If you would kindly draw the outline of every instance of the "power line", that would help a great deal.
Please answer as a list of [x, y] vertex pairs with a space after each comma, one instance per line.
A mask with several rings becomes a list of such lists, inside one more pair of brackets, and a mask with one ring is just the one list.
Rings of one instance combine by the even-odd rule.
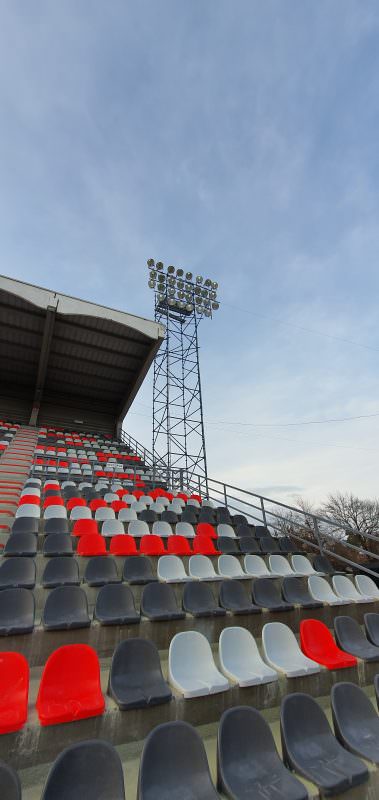
[[[252, 423], [228, 420], [218, 420], [206, 418], [205, 419], [206, 424], [217, 425], [235, 425], [245, 427], [250, 427], [267, 428], [304, 426], [313, 425], [331, 424], [371, 418], [379, 417], [379, 411], [371, 414], [351, 416], [352, 417], [332, 418], [321, 420], [313, 420], [285, 423]], [[149, 415], [136, 412], [129, 412], [142, 416], [149, 417]], [[148, 406], [143, 405], [147, 408]]]

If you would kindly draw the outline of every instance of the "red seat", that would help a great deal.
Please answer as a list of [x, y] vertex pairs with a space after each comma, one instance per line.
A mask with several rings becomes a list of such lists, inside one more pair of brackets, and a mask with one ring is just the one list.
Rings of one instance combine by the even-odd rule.
[[163, 542], [160, 536], [149, 534], [141, 537], [140, 544], [140, 554], [155, 556], [165, 555], [166, 553]]
[[29, 495], [25, 495], [20, 498], [19, 502], [19, 506], [26, 504], [31, 504], [40, 505], [40, 500], [39, 496]]
[[82, 519], [75, 521], [72, 531], [72, 535], [76, 536], [91, 535], [98, 535], [99, 533], [97, 521], [92, 519]]
[[80, 506], [80, 507], [84, 507], [87, 505], [85, 499], [83, 498], [72, 498], [67, 501], [66, 506], [67, 510], [71, 510], [75, 507]]
[[171, 554], [180, 555], [192, 555], [192, 551], [190, 547], [189, 541], [183, 536], [177, 535], [173, 535], [168, 537], [167, 542], [167, 552]]
[[220, 552], [216, 550], [212, 540], [204, 536], [197, 536], [192, 540], [193, 544], [193, 554], [212, 555], [218, 555]]
[[17, 652], [4, 652], [0, 654], [0, 685], [1, 689], [0, 698], [0, 734], [12, 733], [22, 728], [26, 721], [28, 709], [29, 671], [29, 666], [25, 657]]
[[214, 527], [209, 523], [199, 523], [196, 527], [196, 536], [203, 536], [212, 539], [217, 539], [217, 534]]
[[323, 622], [313, 619], [303, 620], [300, 624], [300, 635], [301, 647], [305, 655], [320, 664], [331, 670], [343, 668], [352, 667], [357, 664], [357, 659], [339, 648], [335, 642], [333, 636], [328, 628]]
[[44, 491], [52, 490], [59, 491], [60, 487], [55, 484], [57, 483], [48, 482], [44, 484]]
[[119, 534], [121, 535], [116, 535], [111, 538], [110, 547], [110, 554], [121, 556], [138, 555], [137, 545], [133, 536], [127, 535]]
[[89, 534], [85, 534], [79, 538], [77, 550], [77, 555], [82, 556], [88, 556], [107, 555], [105, 539], [100, 535]]
[[58, 505], [63, 506], [64, 504], [63, 498], [59, 495], [56, 495], [45, 498], [45, 499], [43, 503], [43, 508], [45, 509], [50, 506], [53, 505]]
[[132, 491], [133, 496], [137, 499], [135, 500], [139, 500], [139, 498], [143, 496], [143, 492], [138, 490], [133, 490], [135, 491]]
[[105, 500], [101, 499], [93, 499], [89, 504], [91, 511], [96, 511], [98, 508], [107, 507], [107, 504]]
[[196, 494], [192, 494], [189, 499], [192, 499], [196, 500], [200, 503], [202, 503], [202, 500], [200, 495]]
[[104, 711], [105, 705], [100, 683], [100, 668], [98, 658], [94, 649], [84, 644], [74, 644], [60, 647], [50, 655], [45, 665], [40, 683], [36, 706], [40, 722], [43, 726], [59, 724], [101, 715]]
[[[117, 513], [123, 508], [128, 508], [128, 504], [123, 501], [119, 500], [118, 501], [114, 500], [111, 504], [111, 508]], [[125, 489], [121, 491], [125, 492]]]

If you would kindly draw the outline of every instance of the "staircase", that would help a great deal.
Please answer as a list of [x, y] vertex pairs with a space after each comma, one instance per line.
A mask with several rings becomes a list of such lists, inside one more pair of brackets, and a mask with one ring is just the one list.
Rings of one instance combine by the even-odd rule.
[[28, 476], [38, 437], [38, 429], [24, 426], [19, 428], [13, 439], [0, 459], [0, 544], [4, 544], [8, 536], [23, 485]]

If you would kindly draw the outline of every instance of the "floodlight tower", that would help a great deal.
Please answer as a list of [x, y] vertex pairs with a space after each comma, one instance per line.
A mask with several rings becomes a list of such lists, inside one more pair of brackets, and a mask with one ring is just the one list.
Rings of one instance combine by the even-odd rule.
[[185, 480], [189, 486], [195, 474], [199, 475], [198, 482], [200, 491], [207, 491], [207, 466], [199, 358], [198, 327], [202, 317], [211, 318], [219, 308], [217, 297], [218, 283], [200, 275], [195, 278], [192, 273], [171, 265], [166, 268], [162, 262], [149, 259], [147, 263], [149, 274], [148, 285], [155, 293], [155, 321], [166, 326], [166, 336], [154, 360], [153, 401], [153, 453], [157, 461], [162, 459], [170, 472], [181, 486]]

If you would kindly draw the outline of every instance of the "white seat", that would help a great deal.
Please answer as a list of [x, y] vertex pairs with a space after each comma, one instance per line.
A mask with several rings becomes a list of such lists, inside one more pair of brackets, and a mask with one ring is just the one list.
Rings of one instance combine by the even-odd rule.
[[148, 507], [152, 505], [154, 501], [153, 498], [148, 495], [143, 495], [139, 498], [139, 502], [143, 503]]
[[263, 577], [274, 577], [273, 573], [269, 571], [263, 557], [256, 555], [250, 554], [245, 556], [244, 561], [244, 566], [246, 573], [252, 577], [256, 578]]
[[187, 502], [187, 506], [193, 506], [197, 508], [200, 508], [200, 503], [195, 499], [190, 498]]
[[[60, 488], [60, 484], [59, 481], [50, 479], [47, 479], [44, 484], [44, 489], [46, 485], [49, 485], [51, 487], [57, 487], [58, 489]], [[74, 483], [73, 485], [75, 486], [76, 484]]]
[[333, 575], [332, 582], [334, 590], [339, 597], [348, 601], [349, 602], [364, 603], [373, 601], [372, 597], [363, 596], [357, 589], [356, 587], [348, 577], [344, 575]]
[[174, 496], [171, 502], [171, 503], [176, 505], [180, 505], [181, 508], [184, 508], [186, 504], [184, 499], [180, 497]]
[[211, 500], [207, 499], [204, 499], [202, 502], [202, 507], [208, 507], [213, 509], [216, 508], [216, 504]]
[[24, 504], [17, 507], [15, 515], [16, 518], [24, 517], [33, 518], [40, 518], [41, 509], [39, 505], [31, 504]]
[[130, 505], [136, 501], [136, 499], [133, 495], [126, 493], [122, 496], [122, 497], [123, 502], [125, 502]]
[[271, 573], [281, 576], [293, 576], [294, 573], [288, 561], [284, 556], [280, 555], [269, 555], [269, 565]]
[[171, 525], [167, 522], [157, 521], [153, 523], [152, 530], [152, 534], [160, 536], [162, 538], [166, 538], [172, 535], [172, 530]]
[[165, 506], [161, 503], [157, 501], [150, 504], [149, 509], [156, 512], [158, 514], [162, 514], [165, 510]]
[[101, 532], [102, 536], [107, 537], [112, 537], [117, 535], [121, 535], [125, 534], [124, 525], [120, 520], [116, 519], [109, 519], [104, 521], [102, 525]]
[[27, 487], [22, 490], [20, 497], [22, 497], [28, 495], [36, 497], [40, 497], [41, 493], [41, 492], [40, 488], [38, 488], [30, 486], [31, 487], [25, 486]]
[[225, 537], [236, 538], [236, 535], [232, 526], [228, 524], [222, 523], [221, 523], [217, 525], [217, 536], [220, 537]]
[[190, 557], [188, 568], [190, 577], [196, 580], [222, 580], [222, 577], [216, 574], [211, 560], [207, 556], [201, 555], [194, 555]]
[[311, 595], [315, 600], [332, 605], [339, 605], [348, 604], [349, 600], [340, 598], [332, 589], [330, 585], [326, 579], [320, 576], [315, 576], [313, 575], [308, 578], [308, 588]]
[[137, 512], [130, 508], [121, 508], [118, 514], [118, 519], [121, 521], [125, 522], [129, 522], [135, 520], [137, 520]]
[[88, 519], [92, 518], [91, 508], [84, 506], [76, 506], [70, 510], [70, 519], [73, 520], [84, 519]]
[[196, 631], [187, 631], [176, 634], [170, 643], [168, 667], [169, 680], [176, 690], [186, 698], [190, 698], [209, 695], [225, 691], [229, 688], [229, 682], [217, 669], [214, 661], [210, 644], [202, 634]]
[[251, 632], [244, 628], [235, 626], [235, 627], [224, 628], [219, 639], [219, 655], [222, 672], [230, 679], [242, 687], [273, 682], [278, 680], [278, 676], [277, 672], [267, 665], [261, 657], [255, 640]]
[[302, 555], [293, 555], [291, 559], [292, 567], [295, 573], [299, 575], [305, 576], [316, 575], [323, 575], [326, 573], [319, 572], [315, 570], [310, 560], [306, 556]]
[[118, 501], [119, 499], [118, 495], [113, 492], [106, 492], [104, 496], [104, 501], [107, 503], [111, 503], [114, 501]]
[[190, 523], [184, 522], [178, 522], [175, 526], [175, 534], [187, 538], [195, 538], [195, 532], [193, 527]]
[[355, 576], [355, 583], [358, 590], [363, 596], [372, 598], [375, 600], [379, 600], [379, 589], [374, 580], [370, 576], [361, 574]]
[[[33, 486], [36, 481], [40, 487], [42, 482], [40, 478], [31, 478], [27, 479], [24, 485], [25, 487], [29, 485], [32, 481], [32, 484]], [[62, 489], [64, 485], [63, 483], [62, 487]]]
[[182, 512], [183, 508], [180, 502], [175, 502], [175, 500], [174, 500], [167, 506], [167, 510], [173, 511], [175, 513], [180, 516]]
[[157, 576], [159, 581], [166, 582], [181, 582], [186, 581], [189, 579], [185, 571], [182, 560], [177, 555], [165, 555], [167, 556], [162, 556], [158, 559], [157, 570]]
[[156, 502], [158, 502], [166, 508], [170, 503], [170, 499], [164, 496], [159, 496], [156, 498]]
[[138, 513], [142, 511], [148, 510], [146, 504], [142, 503], [138, 502], [140, 501], [136, 501], [132, 503], [130, 507]]
[[141, 537], [147, 535], [150, 533], [148, 524], [142, 520], [131, 520], [128, 525], [128, 534], [134, 537]]
[[113, 509], [111, 508], [105, 507], [101, 507], [95, 510], [95, 520], [99, 521], [103, 521], [113, 519], [115, 519], [115, 513]]
[[59, 518], [67, 518], [67, 511], [65, 507], [60, 505], [50, 505], [45, 509], [44, 514], [44, 519]]
[[282, 672], [288, 677], [295, 677], [319, 672], [320, 668], [319, 664], [305, 656], [300, 649], [293, 631], [285, 624], [278, 622], [271, 622], [265, 624], [262, 631], [262, 642], [264, 654], [267, 661], [273, 668]]
[[218, 571], [220, 575], [224, 578], [239, 579], [251, 579], [251, 576], [246, 574], [242, 569], [241, 565], [237, 557], [233, 555], [229, 555], [223, 554], [218, 559]]
[[84, 488], [92, 488], [92, 483], [86, 482], [81, 482], [78, 487], [80, 491]]

